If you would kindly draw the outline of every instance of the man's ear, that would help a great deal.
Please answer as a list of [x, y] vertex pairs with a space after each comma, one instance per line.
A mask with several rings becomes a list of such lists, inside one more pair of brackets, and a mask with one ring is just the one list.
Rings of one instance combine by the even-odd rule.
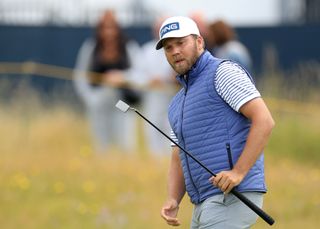
[[203, 37], [199, 36], [197, 36], [197, 40], [196, 38], [198, 45], [198, 46], [200, 50], [204, 49], [205, 45], [205, 43]]

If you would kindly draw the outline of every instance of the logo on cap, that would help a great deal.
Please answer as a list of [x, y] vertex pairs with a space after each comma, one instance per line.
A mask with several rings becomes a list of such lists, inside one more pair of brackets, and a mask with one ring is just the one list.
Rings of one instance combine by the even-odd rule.
[[170, 23], [166, 25], [164, 25], [160, 31], [160, 38], [161, 38], [167, 33], [175, 30], [179, 30], [180, 29], [179, 24], [178, 22], [172, 22], [174, 23]]

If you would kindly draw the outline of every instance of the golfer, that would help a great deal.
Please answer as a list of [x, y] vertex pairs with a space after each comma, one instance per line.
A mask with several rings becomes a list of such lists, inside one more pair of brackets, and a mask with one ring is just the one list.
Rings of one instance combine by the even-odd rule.
[[262, 207], [264, 193], [266, 193], [263, 152], [274, 125], [274, 121], [268, 109], [256, 88], [250, 75], [245, 69], [235, 62], [216, 58], [204, 49], [204, 41], [195, 22], [187, 17], [177, 16], [166, 19], [161, 26], [159, 33], [160, 38], [155, 49], [164, 49], [167, 60], [172, 67], [178, 74], [177, 79], [181, 84], [182, 88], [171, 101], [168, 112], [169, 120], [172, 130], [171, 136], [185, 149], [217, 175], [213, 177], [195, 161], [172, 144], [172, 155], [168, 178], [168, 198], [161, 211], [161, 215], [169, 225], [176, 226], [181, 225], [177, 217], [180, 202], [187, 191], [194, 208], [191, 228], [217, 228], [221, 229], [250, 228], [256, 221], [258, 216], [229, 191], [233, 188], [236, 189], [258, 206]]

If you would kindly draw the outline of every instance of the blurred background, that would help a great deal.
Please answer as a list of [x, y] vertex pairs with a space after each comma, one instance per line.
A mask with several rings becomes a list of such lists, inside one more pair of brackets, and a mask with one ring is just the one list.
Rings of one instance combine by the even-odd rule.
[[[0, 214], [0, 224], [2, 228], [168, 228], [158, 214], [166, 196], [166, 178], [170, 155], [169, 143], [137, 117], [128, 117], [113, 110], [114, 100], [125, 97], [145, 113], [149, 119], [167, 131], [166, 107], [170, 98], [177, 89], [172, 72], [164, 65], [165, 59], [150, 49], [158, 19], [165, 16], [180, 15], [194, 17], [204, 34], [210, 34], [210, 26], [220, 19], [228, 24], [236, 35], [233, 39], [239, 41], [249, 54], [251, 62], [249, 70], [275, 118], [276, 127], [266, 150], [267, 183], [269, 188], [263, 208], [276, 219], [275, 228], [318, 228], [320, 208], [320, 104], [320, 2], [315, 0], [237, 0], [213, 1], [195, 0], [186, 2], [182, 0], [167, 1], [127, 0], [0, 0]], [[99, 55], [99, 39], [103, 40], [99, 27], [107, 29], [109, 21], [125, 37], [121, 55], [128, 59], [106, 64], [108, 71], [102, 70], [95, 61]], [[186, 196], [180, 209], [181, 228], [187, 228], [190, 222], [192, 207]], [[215, 54], [218, 40], [208, 36], [207, 48]], [[268, 228], [263, 221], [259, 220], [255, 228]], [[90, 52], [87, 41], [97, 39]], [[94, 74], [99, 78], [99, 83], [92, 81]], [[123, 41], [121, 35], [111, 40]], [[104, 16], [107, 10], [112, 12], [110, 17]]]

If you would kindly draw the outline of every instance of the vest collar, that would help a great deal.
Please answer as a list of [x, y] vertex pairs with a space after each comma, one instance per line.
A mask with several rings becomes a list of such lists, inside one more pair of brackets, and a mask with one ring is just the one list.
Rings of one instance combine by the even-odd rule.
[[[206, 49], [199, 57], [196, 62], [191, 68], [185, 75], [179, 75], [176, 77], [182, 86], [186, 87], [186, 79], [187, 78], [188, 83], [192, 83], [202, 70], [204, 69], [208, 62], [209, 58], [211, 55]], [[186, 76], [186, 78], [184, 77]]]

